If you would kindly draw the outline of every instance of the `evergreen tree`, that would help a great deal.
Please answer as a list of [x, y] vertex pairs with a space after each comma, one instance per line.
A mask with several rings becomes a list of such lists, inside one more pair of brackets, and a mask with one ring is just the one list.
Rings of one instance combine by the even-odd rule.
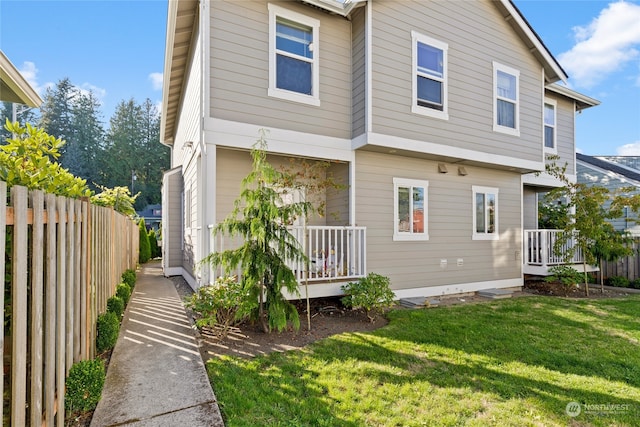
[[232, 238], [239, 237], [243, 243], [238, 248], [210, 254], [202, 261], [216, 267], [221, 266], [226, 273], [234, 272], [238, 266], [241, 270], [241, 281], [250, 301], [259, 301], [257, 312], [252, 313], [260, 322], [266, 333], [274, 328], [280, 331], [290, 322], [299, 329], [299, 316], [295, 307], [285, 299], [281, 292], [283, 287], [292, 292], [297, 292], [298, 285], [297, 280], [287, 261], [307, 261], [303, 248], [286, 226], [297, 218], [305, 217], [311, 208], [309, 202], [303, 202], [287, 204], [282, 201], [282, 193], [277, 189], [285, 179], [283, 173], [276, 170], [266, 159], [266, 143], [263, 134], [251, 151], [253, 163], [252, 172], [243, 180], [241, 193], [231, 214], [215, 227], [214, 232]]
[[63, 165], [68, 168], [70, 172], [87, 180], [93, 189], [98, 189], [97, 184], [99, 184], [99, 178], [98, 171], [100, 167], [98, 160], [98, 154], [103, 147], [104, 131], [98, 113], [100, 105], [92, 91], [88, 93], [78, 93], [72, 105], [73, 121], [73, 133], [72, 142], [63, 160]]

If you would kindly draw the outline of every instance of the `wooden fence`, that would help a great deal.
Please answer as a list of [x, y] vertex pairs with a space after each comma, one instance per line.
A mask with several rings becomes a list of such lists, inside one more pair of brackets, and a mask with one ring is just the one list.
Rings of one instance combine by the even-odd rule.
[[624, 257], [614, 262], [605, 262], [602, 269], [602, 273], [604, 278], [615, 276], [621, 276], [626, 278], [631, 281], [640, 277], [640, 239], [636, 238], [633, 244], [634, 253], [630, 256]]
[[71, 366], [75, 362], [95, 357], [96, 320], [98, 315], [106, 310], [106, 301], [113, 294], [123, 272], [127, 269], [135, 269], [138, 261], [138, 228], [135, 222], [109, 208], [94, 206], [86, 200], [75, 200], [14, 186], [7, 201], [6, 183], [0, 181], [0, 199], [7, 208], [0, 210], [0, 233], [6, 237], [0, 248], [0, 261], [0, 277], [5, 277], [5, 286], [0, 287], [4, 303], [3, 308], [4, 328], [0, 329], [0, 348], [4, 366], [0, 387], [3, 397], [2, 416], [4, 425], [21, 426], [64, 426], [65, 380]]

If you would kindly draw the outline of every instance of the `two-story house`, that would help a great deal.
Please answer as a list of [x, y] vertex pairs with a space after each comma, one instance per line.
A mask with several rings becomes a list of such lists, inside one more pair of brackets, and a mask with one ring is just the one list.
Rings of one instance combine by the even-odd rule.
[[522, 286], [525, 267], [540, 261], [523, 255], [534, 243], [524, 230], [537, 228], [537, 193], [559, 184], [543, 174], [546, 153], [554, 153], [569, 164], [568, 173], [575, 177], [574, 113], [598, 102], [554, 83], [568, 79], [564, 71], [510, 0], [457, 2], [376, 0], [224, 1], [169, 1], [161, 140], [172, 149], [172, 169], [165, 174], [163, 186], [163, 259], [165, 275], [183, 275], [193, 287], [211, 282], [214, 272], [197, 264], [207, 253], [228, 247], [223, 238], [210, 236], [211, 227], [229, 214], [252, 163], [248, 152], [264, 128], [272, 164], [286, 164], [289, 157], [331, 161], [329, 172], [347, 186], [340, 191], [326, 191], [326, 210], [337, 214], [311, 220], [303, 244], [314, 265], [310, 274], [310, 296], [340, 295], [341, 284], [372, 272], [389, 276], [397, 297], [441, 295]]

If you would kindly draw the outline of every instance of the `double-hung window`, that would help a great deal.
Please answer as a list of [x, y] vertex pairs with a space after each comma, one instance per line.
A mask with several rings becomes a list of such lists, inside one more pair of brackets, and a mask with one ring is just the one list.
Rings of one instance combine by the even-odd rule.
[[494, 78], [494, 131], [506, 133], [519, 136], [519, 71], [515, 69], [493, 62]]
[[548, 99], [545, 99], [544, 106], [544, 147], [545, 151], [550, 152], [555, 154], [557, 152], [556, 141], [556, 101]]
[[397, 241], [404, 240], [428, 240], [427, 201], [428, 181], [394, 178], [394, 234], [393, 239]]
[[473, 200], [473, 240], [496, 240], [499, 238], [498, 231], [498, 189], [494, 188], [477, 186], [472, 186]]
[[432, 38], [412, 31], [412, 57], [413, 89], [412, 112], [442, 119], [448, 119], [447, 68], [447, 57], [448, 45]]
[[319, 21], [301, 14], [291, 11], [269, 3], [270, 30], [269, 55], [269, 84], [268, 95], [293, 101], [316, 105], [320, 105], [319, 94]]

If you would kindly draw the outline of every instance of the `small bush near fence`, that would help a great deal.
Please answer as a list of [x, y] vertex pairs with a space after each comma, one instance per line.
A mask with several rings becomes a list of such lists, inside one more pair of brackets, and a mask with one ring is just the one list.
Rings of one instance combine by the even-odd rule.
[[151, 251], [149, 239], [145, 224], [144, 219], [141, 219], [139, 223], [139, 263], [143, 264], [149, 261], [151, 257]]
[[374, 322], [377, 314], [382, 312], [384, 308], [389, 307], [393, 305], [395, 296], [393, 292], [390, 288], [390, 278], [374, 273], [370, 273], [365, 277], [360, 279], [356, 282], [352, 282], [342, 287], [346, 295], [341, 300], [345, 306], [357, 309], [363, 309], [371, 322]]
[[96, 327], [97, 331], [96, 344], [96, 349], [98, 353], [102, 353], [113, 348], [116, 344], [119, 332], [120, 322], [115, 313], [107, 312], [98, 316]]
[[630, 283], [628, 279], [624, 277], [620, 276], [612, 276], [606, 279], [606, 283], [608, 286], [619, 287], [629, 287]]
[[95, 409], [100, 399], [106, 376], [104, 362], [99, 359], [81, 361], [73, 364], [69, 371], [69, 375], [66, 380], [65, 405], [67, 419], [77, 414]]
[[125, 307], [128, 303], [131, 295], [131, 288], [125, 283], [121, 283], [117, 285], [116, 290], [116, 296], [120, 297], [123, 300]]
[[118, 296], [112, 296], [114, 297], [110, 297], [107, 301], [107, 311], [115, 314], [120, 318], [124, 312], [125, 306], [124, 301]]
[[133, 290], [135, 285], [136, 279], [136, 271], [132, 269], [127, 269], [129, 270], [124, 271], [121, 278], [121, 282], [126, 284], [129, 285], [130, 289]]

